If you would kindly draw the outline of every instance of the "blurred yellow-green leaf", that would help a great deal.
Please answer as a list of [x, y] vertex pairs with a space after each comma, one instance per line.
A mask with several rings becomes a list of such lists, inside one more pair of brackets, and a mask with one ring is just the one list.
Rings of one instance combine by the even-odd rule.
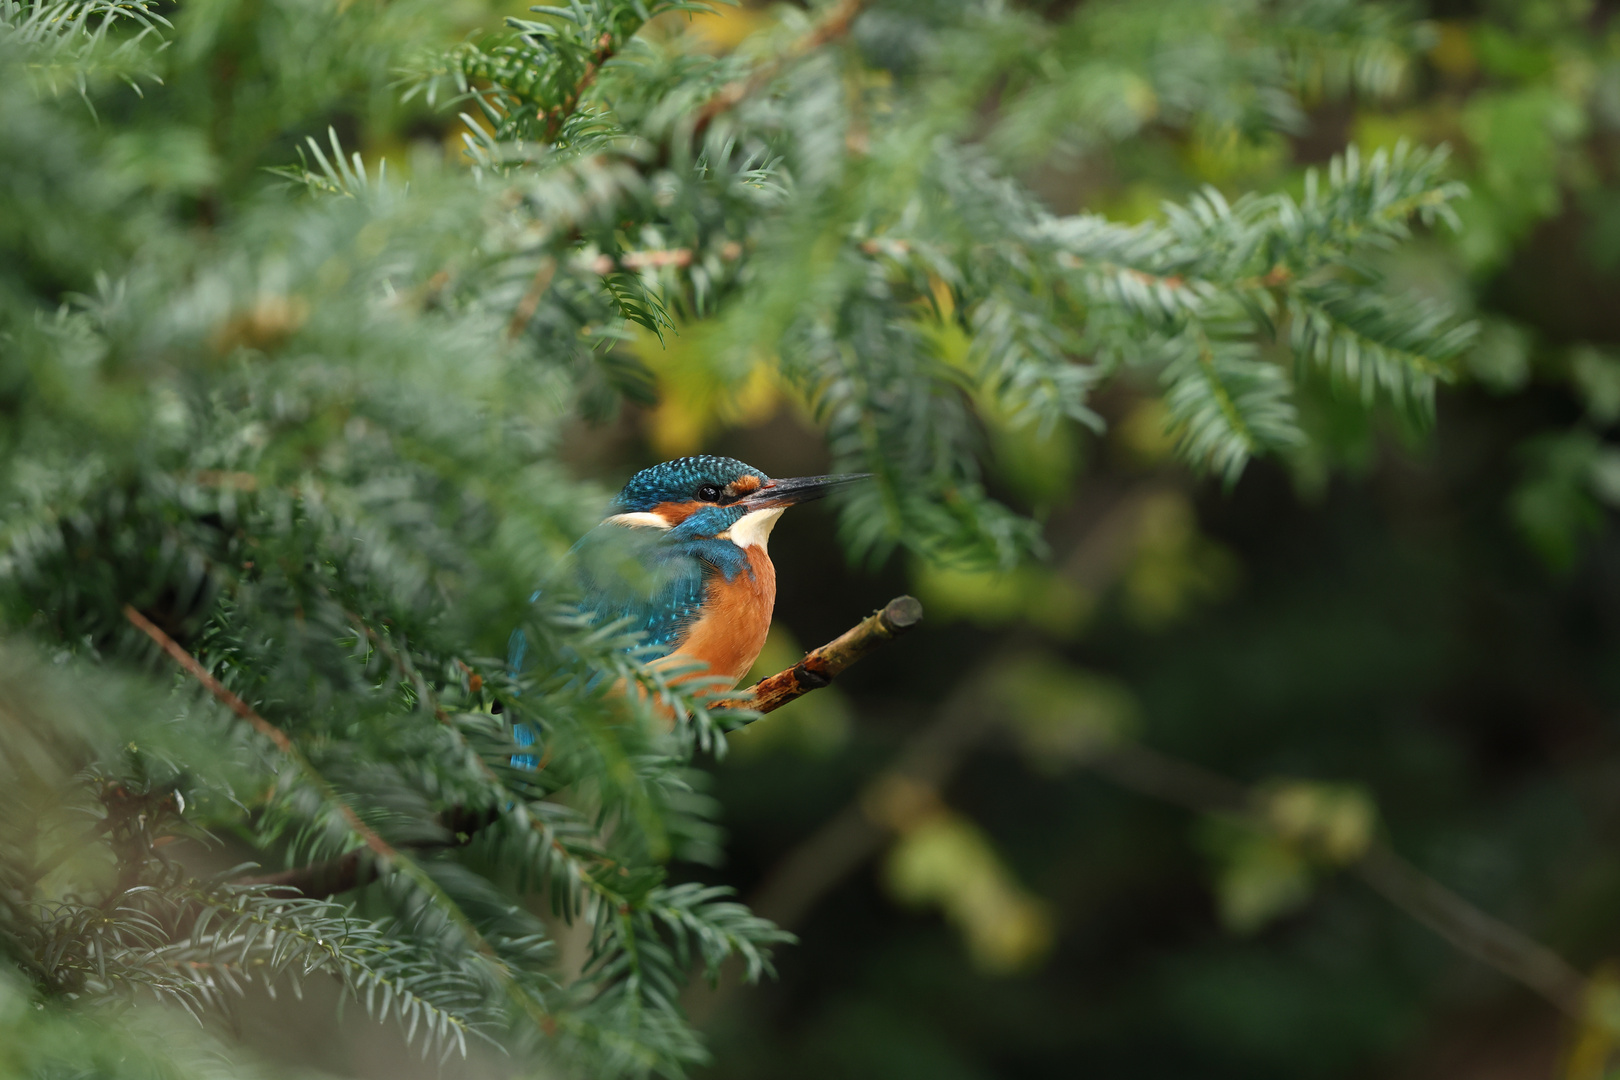
[[1139, 514], [1133, 557], [1122, 582], [1124, 610], [1135, 621], [1150, 630], [1165, 627], [1187, 614], [1195, 605], [1219, 600], [1237, 583], [1238, 565], [1229, 551], [1200, 532], [1192, 505], [1180, 492], [1165, 492], [1146, 500]]
[[658, 401], [647, 417], [648, 438], [661, 456], [676, 457], [698, 452], [708, 438], [723, 427], [759, 423], [781, 407], [782, 401], [770, 364], [737, 359], [721, 326], [714, 321], [685, 323], [663, 343], [645, 328], [638, 331], [632, 351], [655, 375]]
[[1002, 664], [989, 674], [986, 690], [998, 709], [1004, 710], [1031, 766], [1043, 772], [1058, 772], [1084, 761], [1089, 752], [1134, 735], [1140, 726], [1140, 708], [1132, 691], [1121, 681], [1073, 667], [1053, 658], [1026, 655]]
[[1333, 864], [1343, 865], [1360, 858], [1372, 841], [1377, 821], [1376, 806], [1368, 793], [1357, 785], [1288, 780], [1265, 785], [1261, 797], [1264, 816], [1281, 838], [1308, 853]]
[[1059, 637], [1072, 636], [1084, 626], [1096, 602], [1083, 588], [1042, 566], [1026, 565], [1005, 572], [973, 570], [919, 562], [912, 571], [915, 593], [922, 599], [932, 620], [963, 620], [991, 628], [1022, 619]]
[[1221, 922], [1232, 933], [1243, 935], [1255, 933], [1277, 918], [1298, 910], [1311, 898], [1314, 882], [1313, 872], [1305, 855], [1293, 844], [1273, 834], [1224, 818], [1206, 818], [1200, 831], [1201, 845], [1213, 864], [1214, 893]]
[[885, 860], [885, 881], [899, 901], [916, 907], [937, 907], [962, 934], [975, 965], [990, 975], [1010, 975], [1038, 965], [1052, 945], [1053, 927], [1047, 905], [1021, 887], [1006, 868], [986, 833], [965, 818], [945, 810], [925, 819], [898, 837]]

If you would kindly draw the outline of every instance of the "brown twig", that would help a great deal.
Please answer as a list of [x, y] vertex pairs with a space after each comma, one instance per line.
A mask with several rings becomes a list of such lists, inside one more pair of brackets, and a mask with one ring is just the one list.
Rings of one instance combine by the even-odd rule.
[[867, 0], [841, 0], [824, 19], [783, 53], [757, 68], [746, 77], [727, 84], [700, 106], [694, 118], [692, 129], [694, 136], [702, 134], [715, 119], [763, 89], [790, 63], [847, 34], [854, 21], [864, 8]]
[[541, 260], [528, 288], [516, 307], [507, 327], [506, 336], [508, 340], [516, 339], [527, 329], [554, 277], [557, 264], [554, 258], [547, 256]]
[[583, 94], [593, 85], [603, 65], [616, 54], [618, 45], [611, 32], [604, 31], [597, 40], [595, 50], [580, 79], [557, 105], [541, 111], [538, 118], [544, 120], [546, 125], [543, 141], [553, 144], [567, 120], [575, 111]]
[[133, 607], [126, 604], [123, 609], [126, 619], [150, 638], [217, 699], [268, 739], [321, 787], [326, 789], [333, 802], [338, 806], [346, 822], [376, 856], [386, 862], [392, 862], [399, 854], [358, 816], [356, 812], [334, 792], [297, 748], [289, 736], [260, 715], [242, 699], [212, 676], [200, 663], [168, 635]]
[[754, 709], [762, 713], [768, 713], [809, 692], [826, 686], [838, 675], [876, 648], [908, 631], [922, 620], [923, 614], [922, 604], [911, 596], [902, 596], [892, 600], [884, 607], [832, 641], [808, 653], [804, 659], [790, 668], [761, 680], [738, 695], [725, 707]]

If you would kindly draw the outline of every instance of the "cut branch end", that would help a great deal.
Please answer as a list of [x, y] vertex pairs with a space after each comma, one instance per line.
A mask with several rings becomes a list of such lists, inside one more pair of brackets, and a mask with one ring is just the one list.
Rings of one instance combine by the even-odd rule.
[[825, 687], [839, 674], [880, 645], [901, 635], [919, 623], [923, 617], [923, 607], [917, 599], [908, 595], [893, 599], [881, 609], [832, 641], [812, 651], [792, 667], [762, 680], [737, 695], [726, 707], [768, 713], [809, 692]]

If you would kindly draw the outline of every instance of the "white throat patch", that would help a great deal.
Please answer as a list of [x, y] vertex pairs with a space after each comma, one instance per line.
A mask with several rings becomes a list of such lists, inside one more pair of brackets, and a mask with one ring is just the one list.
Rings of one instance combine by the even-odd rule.
[[745, 549], [756, 546], [764, 552], [767, 548], [768, 540], [776, 522], [786, 507], [775, 507], [748, 512], [724, 532], [719, 534], [719, 538], [730, 540], [739, 547]]

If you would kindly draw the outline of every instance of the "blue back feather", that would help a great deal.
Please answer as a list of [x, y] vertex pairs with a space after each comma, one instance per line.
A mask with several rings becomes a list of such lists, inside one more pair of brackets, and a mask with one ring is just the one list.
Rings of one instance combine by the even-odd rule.
[[601, 525], [575, 546], [583, 596], [580, 609], [595, 616], [599, 623], [630, 617], [632, 629], [644, 631], [643, 644], [657, 647], [654, 658], [671, 653], [686, 630], [701, 614], [707, 575], [719, 572], [728, 582], [748, 567], [746, 555], [732, 541], [713, 538], [736, 522], [746, 511], [739, 507], [710, 507], [693, 515], [680, 525], [668, 530]]
[[[729, 581], [748, 568], [747, 555], [729, 540], [714, 539], [747, 513], [741, 506], [706, 506], [670, 530], [603, 523], [586, 535], [571, 549], [582, 594], [580, 611], [593, 615], [599, 624], [629, 617], [632, 629], [644, 631], [643, 644], [655, 647], [652, 658], [669, 655], [701, 612], [708, 575], [719, 574]], [[708, 483], [723, 487], [747, 474], [768, 481], [767, 475], [735, 459], [705, 455], [668, 461], [636, 473], [614, 501], [616, 513], [649, 512], [662, 503], [692, 501], [698, 488]], [[508, 664], [514, 675], [522, 669], [527, 648], [521, 628], [510, 636]], [[525, 746], [535, 744], [537, 735], [524, 724], [513, 725], [514, 742]], [[514, 754], [511, 764], [532, 769], [538, 764], [533, 754]]]

